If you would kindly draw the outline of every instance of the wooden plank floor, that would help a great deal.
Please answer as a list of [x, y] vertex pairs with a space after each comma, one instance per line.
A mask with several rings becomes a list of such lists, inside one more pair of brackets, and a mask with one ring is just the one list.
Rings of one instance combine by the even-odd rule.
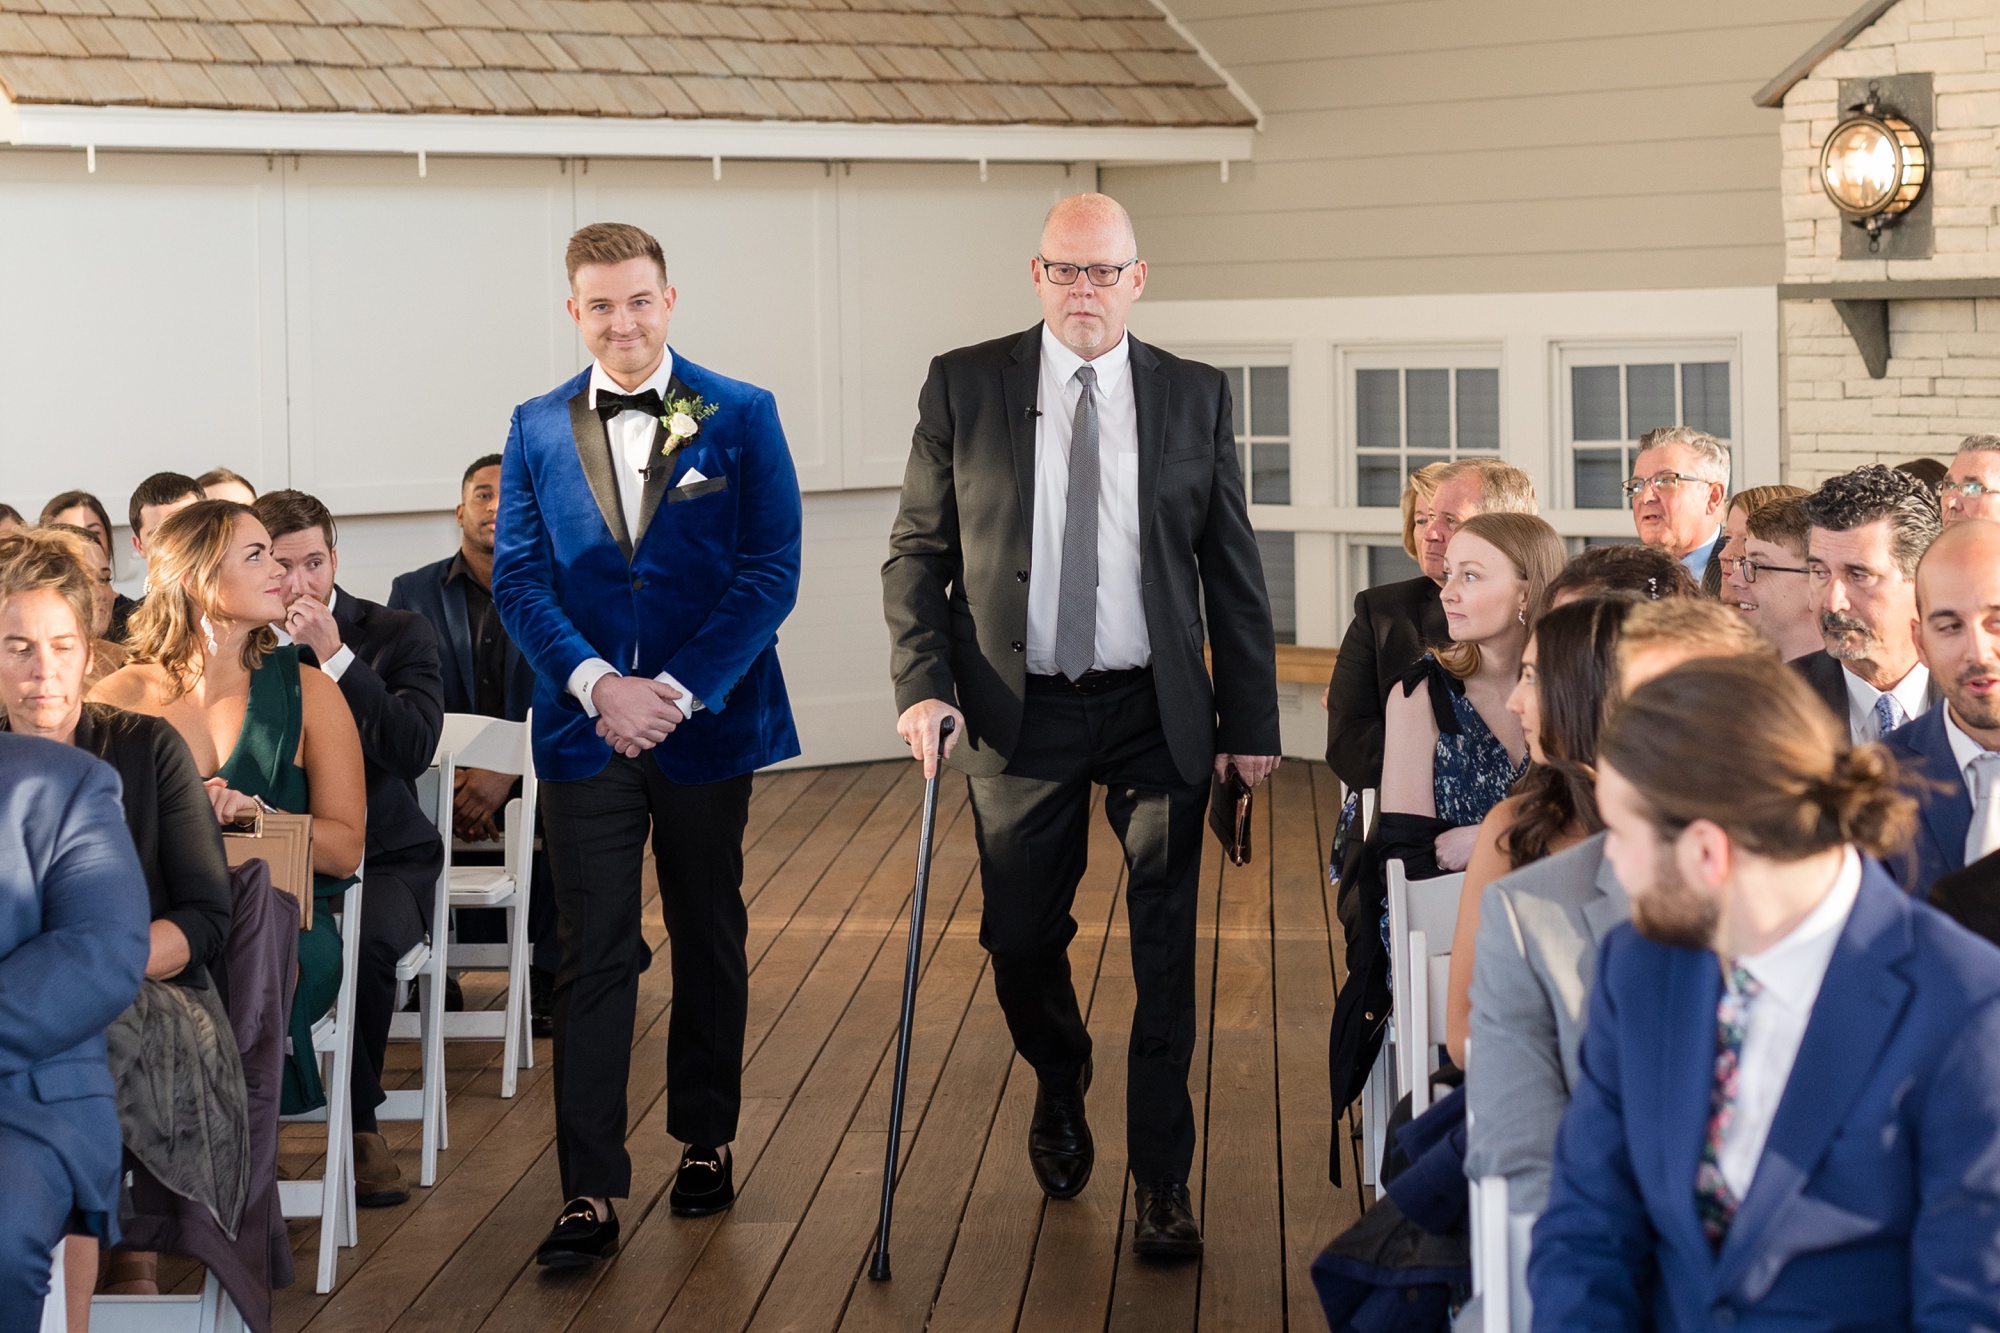
[[[311, 1292], [317, 1227], [292, 1224], [301, 1281], [277, 1296], [282, 1333], [377, 1333], [381, 1330], [1050, 1330], [1313, 1329], [1323, 1326], [1306, 1266], [1356, 1214], [1356, 1192], [1329, 1185], [1325, 1040], [1341, 947], [1323, 875], [1339, 791], [1325, 766], [1289, 761], [1259, 796], [1254, 864], [1229, 868], [1210, 839], [1200, 879], [1199, 1025], [1191, 1084], [1200, 1130], [1191, 1189], [1208, 1238], [1202, 1263], [1163, 1269], [1133, 1259], [1122, 1128], [1123, 1050], [1134, 995], [1117, 843], [1101, 815], [1093, 820], [1090, 869], [1078, 892], [1071, 966], [1100, 1056], [1089, 1104], [1099, 1157], [1090, 1187], [1074, 1202], [1046, 1203], [1024, 1160], [1034, 1076], [1014, 1055], [977, 940], [979, 899], [970, 807], [955, 775], [943, 785], [889, 1284], [866, 1279], [882, 1162], [921, 790], [913, 764], [888, 762], [760, 776], [745, 842], [751, 986], [735, 1209], [717, 1219], [672, 1219], [663, 1200], [679, 1150], [664, 1134], [664, 1041], [672, 988], [664, 953], [642, 980], [629, 1097], [634, 1178], [618, 1259], [580, 1274], [547, 1275], [531, 1261], [559, 1203], [546, 1040], [511, 1101], [498, 1097], [497, 1043], [449, 1046], [450, 1139], [437, 1184], [398, 1208], [362, 1212], [359, 1248], [342, 1251], [336, 1291]], [[310, 1129], [286, 1129], [284, 1170], [306, 1172], [316, 1157]], [[411, 1179], [418, 1163], [415, 1125], [384, 1125]], [[414, 1073], [415, 1044], [391, 1047], [391, 1085]], [[498, 1004], [491, 980], [469, 976], [468, 1004]], [[664, 942], [649, 874], [648, 941]]]

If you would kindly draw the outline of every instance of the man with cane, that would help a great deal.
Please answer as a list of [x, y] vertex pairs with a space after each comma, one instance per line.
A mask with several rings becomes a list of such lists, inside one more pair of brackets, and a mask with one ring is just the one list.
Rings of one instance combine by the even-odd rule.
[[[1040, 1082], [1027, 1148], [1032, 1172], [1049, 1198], [1072, 1199], [1088, 1184], [1095, 1152], [1085, 1113], [1092, 1049], [1070, 977], [1071, 904], [1085, 865], [1092, 783], [1107, 786], [1106, 812], [1125, 849], [1136, 1005], [1128, 1053], [1126, 1140], [1136, 1191], [1134, 1253], [1160, 1259], [1198, 1256], [1203, 1242], [1187, 1191], [1196, 1131], [1187, 1080], [1195, 1035], [1195, 892], [1210, 778], [1232, 768], [1252, 786], [1276, 768], [1279, 739], [1272, 623], [1233, 438], [1231, 392], [1221, 371], [1155, 349], [1127, 335], [1126, 316], [1146, 283], [1128, 214], [1110, 197], [1085, 193], [1051, 209], [1029, 271], [1045, 316], [1034, 329], [942, 355], [931, 363], [883, 579], [901, 734], [931, 777], [942, 759], [968, 774], [984, 889], [981, 939], [1016, 1047]], [[1213, 686], [1203, 662], [1204, 624], [1213, 659]]]

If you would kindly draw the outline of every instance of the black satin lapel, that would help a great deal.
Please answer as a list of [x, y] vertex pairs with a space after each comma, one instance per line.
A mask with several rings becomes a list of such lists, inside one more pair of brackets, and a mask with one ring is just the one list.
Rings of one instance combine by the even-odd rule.
[[1039, 361], [1039, 325], [1025, 351], [1016, 351], [1016, 359], [1003, 369], [1003, 401], [1010, 435], [1012, 458], [1022, 515], [1022, 529], [1031, 544], [1033, 530], [1036, 456]]
[[1151, 354], [1141, 357], [1143, 346], [1134, 339], [1130, 352], [1137, 418], [1138, 456], [1138, 501], [1141, 526], [1141, 552], [1146, 550], [1154, 515], [1159, 478], [1165, 449], [1166, 426], [1169, 403], [1169, 380], [1155, 368], [1157, 363]]
[[602, 421], [589, 405], [588, 388], [569, 399], [569, 408], [574, 440], [585, 477], [608, 530], [629, 561], [633, 552], [633, 543], [626, 530], [611, 460], [609, 441]]

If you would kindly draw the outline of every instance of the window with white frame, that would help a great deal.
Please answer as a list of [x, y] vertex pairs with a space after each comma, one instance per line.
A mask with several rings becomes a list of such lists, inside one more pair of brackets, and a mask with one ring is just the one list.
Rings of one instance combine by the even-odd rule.
[[[1290, 370], [1286, 364], [1224, 363], [1220, 366], [1229, 380], [1233, 401], [1233, 428], [1250, 504], [1287, 505], [1292, 504]], [[1260, 531], [1256, 533], [1278, 642], [1295, 644], [1297, 637], [1296, 587], [1296, 541], [1292, 532]]]
[[1622, 485], [1632, 474], [1639, 438], [1652, 429], [1679, 424], [1705, 431], [1728, 445], [1737, 438], [1739, 380], [1736, 349], [1731, 343], [1666, 347], [1565, 346], [1561, 353], [1559, 394], [1564, 458], [1558, 472], [1568, 479], [1572, 507], [1583, 509], [1625, 509]]
[[1498, 453], [1501, 446], [1498, 349], [1376, 349], [1345, 353], [1349, 438], [1352, 443], [1352, 497], [1358, 507], [1398, 507], [1408, 476], [1430, 464], [1468, 455]]

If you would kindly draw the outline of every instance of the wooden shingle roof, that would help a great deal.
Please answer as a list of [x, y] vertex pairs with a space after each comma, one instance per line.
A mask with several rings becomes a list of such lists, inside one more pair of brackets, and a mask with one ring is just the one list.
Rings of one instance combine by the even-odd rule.
[[0, 0], [0, 90], [15, 103], [251, 111], [440, 113], [912, 124], [1205, 127], [1250, 125], [1256, 116], [1150, 0], [456, 0]]

